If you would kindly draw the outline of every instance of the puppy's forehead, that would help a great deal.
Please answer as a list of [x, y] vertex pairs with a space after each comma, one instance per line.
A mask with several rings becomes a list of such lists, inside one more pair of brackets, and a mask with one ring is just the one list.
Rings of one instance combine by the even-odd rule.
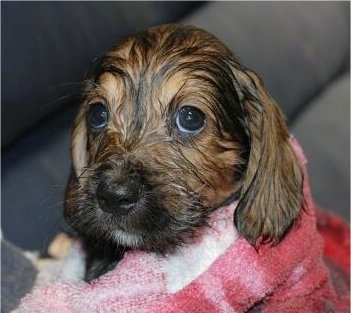
[[171, 24], [152, 28], [136, 35], [129, 37], [117, 46], [100, 60], [95, 71], [95, 80], [101, 88], [100, 92], [111, 96], [117, 93], [114, 100], [119, 97], [136, 98], [141, 95], [148, 95], [166, 103], [185, 85], [191, 85], [193, 78], [202, 71], [206, 71], [203, 66], [206, 61], [213, 67], [220, 56], [231, 55], [228, 49], [215, 37], [205, 31], [189, 26], [175, 25]]
[[182, 71], [177, 72], [162, 79], [160, 78], [156, 80], [152, 75], [157, 76], [157, 72], [155, 72], [151, 69], [149, 69], [150, 73], [146, 72], [143, 74], [140, 72], [134, 72], [134, 77], [127, 80], [127, 81], [120, 76], [109, 72], [103, 73], [98, 79], [95, 91], [95, 96], [97, 97], [102, 96], [110, 107], [112, 111], [119, 111], [124, 106], [137, 106], [154, 107], [156, 106], [163, 110], [175, 95], [185, 86], [187, 79], [187, 75]]

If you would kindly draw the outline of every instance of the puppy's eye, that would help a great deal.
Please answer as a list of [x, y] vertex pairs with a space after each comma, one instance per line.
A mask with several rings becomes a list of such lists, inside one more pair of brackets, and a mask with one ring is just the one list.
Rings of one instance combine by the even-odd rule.
[[176, 124], [179, 130], [184, 133], [191, 134], [198, 132], [204, 128], [205, 124], [205, 117], [204, 113], [197, 108], [195, 107], [189, 106], [185, 106], [180, 109], [176, 118]]
[[87, 113], [87, 123], [89, 127], [92, 131], [98, 132], [104, 129], [106, 126], [108, 122], [108, 112], [105, 105], [102, 103], [98, 102], [91, 105]]

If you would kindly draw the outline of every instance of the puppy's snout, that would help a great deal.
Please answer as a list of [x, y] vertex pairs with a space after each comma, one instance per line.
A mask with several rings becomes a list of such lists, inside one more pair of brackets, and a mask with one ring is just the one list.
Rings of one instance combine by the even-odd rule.
[[103, 211], [117, 215], [123, 215], [129, 213], [132, 209], [136, 207], [142, 197], [143, 191], [143, 185], [139, 178], [128, 178], [126, 179], [113, 181], [113, 182], [102, 180], [99, 184], [96, 192], [96, 196], [100, 207]]

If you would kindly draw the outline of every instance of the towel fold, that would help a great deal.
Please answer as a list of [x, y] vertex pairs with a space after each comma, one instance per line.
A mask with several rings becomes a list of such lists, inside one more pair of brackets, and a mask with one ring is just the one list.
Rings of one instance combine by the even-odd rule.
[[23, 298], [19, 307], [15, 312], [175, 312], [301, 312], [349, 312], [350, 304], [349, 294], [350, 290], [350, 231], [349, 226], [338, 218], [316, 207], [312, 198], [306, 170], [306, 160], [301, 149], [294, 139], [292, 144], [301, 162], [304, 172], [304, 208], [299, 219], [284, 238], [281, 243], [275, 246], [263, 243], [256, 249], [238, 235], [233, 222], [233, 213], [237, 203], [218, 209], [211, 217], [209, 225], [194, 242], [165, 257], [141, 251], [133, 251], [127, 252], [116, 268], [90, 283], [81, 280], [84, 267], [84, 254], [78, 242], [74, 244], [70, 255], [64, 263], [56, 264], [55, 268], [40, 274], [41, 281], [30, 294]]

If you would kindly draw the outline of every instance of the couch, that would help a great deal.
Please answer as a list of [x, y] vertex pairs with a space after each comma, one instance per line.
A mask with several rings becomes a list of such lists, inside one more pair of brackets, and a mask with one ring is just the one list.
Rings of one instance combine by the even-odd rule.
[[2, 277], [3, 312], [7, 312], [16, 305], [18, 298], [30, 288], [30, 283], [15, 284], [13, 278], [24, 272], [27, 281], [32, 281], [36, 271], [29, 263], [17, 264], [24, 250], [36, 250], [45, 256], [48, 244], [57, 233], [69, 230], [62, 216], [64, 191], [70, 168], [69, 148], [71, 125], [79, 103], [76, 93], [85, 70], [96, 56], [101, 55], [127, 34], [135, 32], [149, 26], [166, 22], [180, 22], [202, 27], [215, 34], [235, 52], [243, 64], [253, 69], [262, 77], [269, 92], [278, 102], [286, 116], [292, 132], [302, 145], [309, 161], [310, 179], [315, 200], [322, 206], [349, 220], [350, 186], [349, 178], [350, 168], [350, 2], [172, 2], [2, 2], [1, 3], [2, 31], [1, 135], [2, 157], [1, 161], [2, 255], [3, 269], [7, 268], [10, 274]]

